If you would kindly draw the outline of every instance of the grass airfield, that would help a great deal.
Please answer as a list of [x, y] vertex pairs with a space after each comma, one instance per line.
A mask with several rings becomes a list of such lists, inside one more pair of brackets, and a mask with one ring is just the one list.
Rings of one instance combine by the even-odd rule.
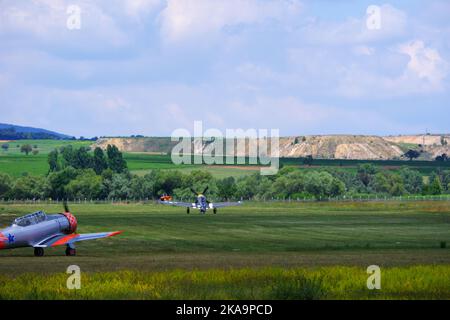
[[[193, 213], [187, 215], [184, 209], [153, 204], [91, 204], [71, 205], [71, 211], [78, 217], [78, 233], [124, 230], [124, 234], [111, 238], [78, 243], [76, 257], [64, 257], [64, 247], [46, 249], [44, 257], [34, 257], [32, 248], [0, 251], [0, 298], [50, 299], [55, 298], [169, 299], [212, 298], [249, 299], [266, 298], [270, 299], [389, 298], [450, 298], [450, 202], [446, 201], [399, 202], [247, 203], [242, 206], [219, 210], [218, 215]], [[60, 212], [61, 208], [56, 205], [12, 205], [0, 204], [0, 226], [5, 227], [16, 217], [42, 208], [48, 213]], [[378, 264], [392, 280], [391, 284], [383, 282], [391, 290], [374, 294], [366, 292], [366, 267]], [[82, 289], [75, 291], [65, 289], [66, 268], [73, 264], [80, 266], [84, 280]], [[446, 242], [447, 248], [440, 248], [442, 242]], [[117, 286], [116, 291], [111, 288], [111, 282]]]

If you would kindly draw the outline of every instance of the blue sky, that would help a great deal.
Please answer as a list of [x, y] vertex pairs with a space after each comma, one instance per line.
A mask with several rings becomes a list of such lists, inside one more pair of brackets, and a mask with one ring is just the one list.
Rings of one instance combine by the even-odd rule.
[[[428, 131], [438, 133], [449, 132], [450, 106], [450, 1], [440, 0], [425, 1], [405, 0], [383, 2], [347, 0], [334, 1], [328, 0], [110, 0], [90, 1], [40, 0], [25, 1], [1, 0], [0, 8], [0, 122], [41, 127], [78, 136], [123, 135], [170, 135], [177, 127], [192, 130], [194, 120], [204, 120], [204, 128], [268, 128], [280, 129], [280, 135], [327, 134], [404, 134]], [[81, 29], [70, 30], [65, 26], [69, 16], [66, 11], [71, 4], [80, 7]], [[367, 29], [367, 7], [374, 4], [380, 8], [380, 30]]]

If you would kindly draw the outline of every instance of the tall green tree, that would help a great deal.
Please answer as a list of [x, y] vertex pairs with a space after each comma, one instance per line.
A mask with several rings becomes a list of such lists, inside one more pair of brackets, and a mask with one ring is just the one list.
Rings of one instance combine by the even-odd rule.
[[11, 177], [8, 174], [4, 173], [0, 173], [0, 198], [7, 197], [9, 193], [11, 190], [13, 182]]
[[439, 174], [442, 184], [443, 188], [447, 191], [450, 191], [450, 170], [444, 170], [446, 171], [442, 171], [440, 175]]
[[69, 166], [60, 171], [50, 173], [48, 177], [48, 181], [50, 185], [51, 189], [50, 196], [54, 199], [63, 199], [68, 197], [65, 187], [73, 180], [77, 177], [79, 172], [74, 168]]
[[122, 173], [126, 171], [127, 171], [127, 164], [125, 160], [124, 161], [123, 156], [122, 154], [115, 145], [109, 145], [108, 144], [107, 149], [108, 167], [113, 171], [117, 173]]
[[91, 167], [92, 161], [91, 155], [89, 154], [87, 149], [85, 147], [81, 147], [78, 149], [74, 150], [72, 162], [72, 166], [77, 169], [87, 169]]
[[305, 174], [305, 191], [312, 195], [317, 199], [323, 199], [327, 197], [334, 196], [338, 196], [342, 194], [345, 190], [345, 186], [343, 182], [333, 177], [330, 173], [322, 171], [323, 172], [310, 172]]
[[135, 199], [142, 199], [151, 198], [153, 197], [155, 180], [153, 180], [149, 174], [148, 174], [143, 177], [140, 177], [136, 175], [133, 175], [131, 180], [130, 187], [130, 196]]
[[129, 177], [125, 174], [114, 174], [112, 178], [109, 183], [110, 184], [108, 187], [110, 191], [108, 196], [109, 198], [120, 199], [132, 198], [131, 182]]
[[187, 177], [184, 177], [182, 173], [178, 171], [160, 171], [158, 172], [152, 173], [155, 180], [154, 191], [155, 192], [154, 196], [157, 196], [163, 193], [172, 194], [175, 188], [182, 188], [195, 187], [191, 178], [188, 182]]
[[50, 187], [45, 177], [27, 176], [23, 176], [16, 180], [11, 191], [11, 197], [18, 199], [43, 199], [47, 197], [50, 191]]
[[103, 151], [101, 148], [97, 147], [96, 147], [94, 151], [94, 154], [92, 162], [93, 168], [96, 173], [96, 174], [100, 175], [102, 172], [108, 168], [108, 164]]
[[432, 195], [438, 195], [442, 194], [443, 189], [441, 181], [438, 175], [436, 175], [433, 179], [429, 187], [429, 193]]
[[358, 166], [357, 174], [359, 179], [366, 187], [370, 184], [373, 179], [374, 175], [379, 171], [377, 167], [371, 164], [363, 164]]
[[[257, 193], [259, 191], [254, 187], [258, 185], [258, 173], [247, 177], [243, 177], [238, 180], [236, 184], [236, 197], [240, 199], [250, 199], [254, 197]], [[265, 190], [264, 194], [270, 190]]]
[[62, 158], [62, 168], [65, 168], [70, 166], [73, 167], [74, 159], [74, 150], [72, 146], [73, 145], [69, 145], [61, 147], [60, 151]]
[[70, 181], [65, 188], [66, 193], [69, 198], [90, 199], [96, 199], [100, 197], [102, 190], [102, 180], [101, 176], [98, 176], [93, 169], [87, 169], [79, 172], [75, 179]]
[[236, 191], [236, 188], [235, 181], [234, 177], [228, 177], [219, 181], [218, 186], [218, 191], [219, 195], [222, 199], [227, 200], [232, 199]]
[[401, 178], [402, 178], [404, 186], [407, 192], [411, 194], [419, 194], [421, 191], [423, 187], [423, 178], [421, 174], [417, 170], [413, 170], [408, 168], [402, 168], [399, 172]]
[[56, 149], [54, 150], [52, 150], [48, 155], [49, 172], [53, 172], [58, 171], [60, 170], [60, 166], [58, 160], [59, 153]]

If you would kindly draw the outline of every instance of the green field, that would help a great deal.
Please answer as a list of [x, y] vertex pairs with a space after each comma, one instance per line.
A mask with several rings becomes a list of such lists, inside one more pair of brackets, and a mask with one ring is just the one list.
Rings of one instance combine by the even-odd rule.
[[[0, 252], [0, 297], [8, 298], [167, 298], [304, 298], [301, 288], [310, 286], [320, 291], [313, 298], [450, 298], [448, 287], [450, 264], [450, 201], [427, 202], [303, 203], [248, 203], [241, 207], [223, 209], [216, 215], [185, 214], [183, 209], [150, 204], [92, 204], [71, 206], [79, 221], [79, 233], [90, 232], [124, 230], [123, 234], [113, 238], [80, 243], [76, 257], [63, 257], [64, 248], [50, 248], [42, 258], [32, 257], [32, 248], [26, 248]], [[16, 216], [39, 209], [44, 209], [48, 212], [57, 212], [61, 209], [55, 205], [11, 205], [1, 204], [0, 209], [0, 225], [5, 226]], [[378, 296], [365, 291], [366, 267], [373, 264], [387, 269], [386, 291], [381, 290]], [[76, 294], [60, 288], [65, 285], [65, 270], [69, 264], [77, 264], [86, 275], [86, 291], [81, 290]]]
[[149, 173], [153, 170], [178, 170], [187, 174], [194, 170], [198, 170], [200, 169], [211, 173], [214, 178], [224, 178], [232, 176], [236, 178], [243, 176], [250, 175], [259, 171], [260, 168], [246, 165], [238, 166], [206, 165], [175, 165], [172, 161], [170, 155], [160, 155], [140, 153], [125, 153], [124, 156], [128, 164], [130, 171], [135, 174], [142, 175]]
[[[20, 146], [27, 144], [29, 144], [35, 149], [39, 150], [39, 154], [47, 154], [56, 148], [59, 148], [63, 146], [71, 145], [76, 148], [78, 148], [82, 146], [87, 147], [89, 146], [94, 142], [90, 141], [66, 140], [14, 140], [16, 141], [2, 142], [2, 144], [6, 142], [9, 146], [8, 152], [3, 150], [3, 148], [0, 152], [1, 155], [25, 155], [20, 152]], [[37, 148], [34, 147], [37, 146]]]
[[[44, 175], [48, 172], [47, 155], [51, 150], [67, 145], [73, 145], [75, 148], [92, 145], [92, 141], [48, 140], [21, 140], [9, 142], [10, 147], [8, 151], [0, 150], [0, 172], [4, 172], [15, 176], [19, 176], [25, 173], [36, 175]], [[173, 164], [170, 155], [165, 155], [145, 153], [123, 153], [131, 172], [139, 175], [143, 175], [155, 170], [179, 170], [186, 173], [200, 168], [209, 172], [216, 178], [223, 178], [231, 176], [236, 177], [248, 175], [259, 171], [258, 167], [251, 165], [226, 166], [218, 165], [209, 166], [201, 165], [177, 165]], [[301, 170], [314, 170], [320, 168], [336, 168], [343, 170], [356, 171], [359, 164], [368, 163], [374, 164], [389, 170], [399, 170], [403, 165], [419, 171], [424, 175], [428, 175], [439, 168], [446, 169], [450, 168], [450, 162], [420, 161], [410, 161], [390, 160], [386, 161], [372, 160], [348, 160], [326, 159], [314, 159], [312, 166], [303, 165], [303, 159], [293, 158], [280, 158], [280, 164], [284, 166], [290, 166], [299, 168]], [[40, 154], [34, 155], [30, 154], [27, 156], [20, 152], [20, 146], [24, 144], [37, 145]]]
[[304, 165], [304, 159], [298, 158], [283, 158], [279, 160], [282, 165], [287, 166], [297, 167], [303, 170], [311, 170], [319, 168], [334, 168], [342, 170], [356, 171], [359, 165], [364, 164], [372, 164], [380, 167], [384, 169], [396, 171], [406, 166], [407, 167], [418, 171], [424, 175], [428, 175], [434, 171], [441, 169], [445, 170], [450, 168], [450, 162], [427, 161], [417, 160], [412, 161], [400, 160], [361, 160], [339, 159], [314, 159], [311, 165]]
[[[83, 146], [87, 147], [93, 143], [89, 141], [53, 140], [20, 140], [7, 142], [9, 145], [8, 151], [0, 150], [0, 172], [4, 172], [16, 177], [26, 173], [34, 175], [44, 175], [48, 173], [48, 168], [47, 157], [48, 153], [56, 148], [59, 148], [63, 146], [71, 145], [77, 148]], [[20, 152], [20, 146], [24, 145], [29, 144], [34, 147], [40, 152], [36, 155], [31, 154], [27, 155]]]
[[[45, 175], [48, 171], [47, 155], [50, 151], [63, 146], [72, 145], [76, 148], [83, 146], [87, 147], [91, 145], [92, 141], [42, 140], [21, 140], [8, 142], [10, 147], [8, 151], [0, 150], [0, 172], [4, 172], [16, 177], [20, 176], [25, 173], [36, 175]], [[258, 172], [259, 168], [249, 168], [245, 166], [239, 167], [208, 166], [198, 165], [184, 165], [178, 166], [173, 164], [170, 155], [163, 155], [143, 153], [123, 153], [131, 172], [135, 174], [142, 175], [149, 173], [153, 170], [179, 170], [186, 173], [200, 168], [209, 172], [216, 178], [223, 178], [232, 176], [237, 177], [243, 176]], [[29, 154], [28, 156], [20, 152], [20, 146], [25, 144], [36, 145], [39, 152], [37, 155]]]
[[[72, 211], [78, 217], [80, 233], [123, 230], [118, 237], [80, 243], [76, 257], [65, 257], [63, 247], [46, 249], [45, 257], [35, 259], [32, 248], [0, 251], [0, 299], [112, 298], [117, 299], [379, 299], [449, 299], [450, 249], [450, 201], [390, 202], [273, 202], [246, 203], [242, 206], [223, 209], [216, 215], [186, 214], [184, 209], [161, 206], [153, 203], [111, 204], [71, 204]], [[0, 151], [0, 172], [5, 172], [17, 177], [26, 172], [36, 175], [44, 175], [48, 172], [47, 157], [48, 152], [63, 145], [87, 146], [92, 142], [44, 140], [10, 142], [9, 151]], [[179, 170], [186, 173], [199, 169], [207, 171], [217, 178], [245, 176], [259, 171], [259, 167], [247, 165], [239, 166], [174, 165], [168, 155], [136, 153], [123, 153], [131, 172], [140, 175], [156, 170]], [[420, 170], [425, 176], [442, 164], [434, 162], [323, 160], [315, 160], [312, 166], [304, 166], [301, 159], [280, 159], [283, 165], [296, 167], [300, 170], [313, 170], [319, 168], [338, 168], [344, 170], [356, 170], [358, 164], [370, 162], [395, 171], [405, 165]], [[8, 225], [15, 217], [40, 209], [49, 213], [60, 212], [61, 206], [53, 204], [31, 205], [0, 203], [0, 228]], [[83, 288], [77, 292], [65, 289], [66, 268], [73, 264], [80, 266], [83, 274]], [[380, 265], [383, 273], [383, 290], [374, 292], [365, 287], [367, 277], [366, 268], [370, 265]], [[38, 146], [39, 154], [26, 156], [15, 146], [27, 143]]]

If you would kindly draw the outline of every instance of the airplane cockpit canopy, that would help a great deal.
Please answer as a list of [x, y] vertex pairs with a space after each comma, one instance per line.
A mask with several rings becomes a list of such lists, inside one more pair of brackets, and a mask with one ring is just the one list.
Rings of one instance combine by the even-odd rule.
[[38, 211], [15, 219], [13, 223], [15, 225], [21, 226], [23, 227], [31, 225], [37, 224], [46, 220], [47, 218], [46, 214], [42, 211]]

